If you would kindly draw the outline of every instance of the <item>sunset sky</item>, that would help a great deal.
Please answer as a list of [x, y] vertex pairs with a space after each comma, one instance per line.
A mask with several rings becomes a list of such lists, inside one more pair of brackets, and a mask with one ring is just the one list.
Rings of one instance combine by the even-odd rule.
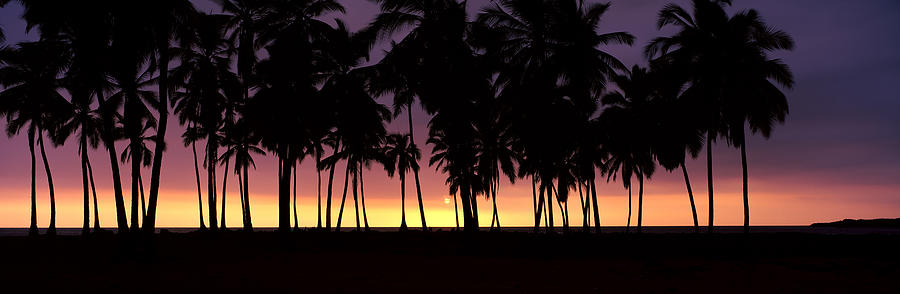
[[[748, 141], [751, 225], [798, 225], [849, 218], [900, 217], [900, 95], [897, 90], [900, 75], [900, 1], [831, 1], [736, 0], [731, 12], [749, 8], [757, 8], [768, 23], [791, 34], [797, 43], [796, 50], [778, 55], [792, 68], [797, 82], [794, 89], [786, 90], [790, 104], [790, 115], [768, 141], [757, 135]], [[167, 137], [170, 146], [164, 157], [158, 223], [158, 227], [193, 227], [198, 225], [198, 206], [191, 151], [180, 144], [183, 128], [172, 119]], [[25, 135], [0, 140], [0, 227], [28, 227], [29, 218], [29, 157]], [[670, 33], [656, 30], [656, 13], [668, 0], [615, 1], [600, 25], [601, 32], [628, 31], [638, 37], [634, 46], [604, 47], [627, 65], [646, 64], [642, 51], [651, 38]], [[644, 225], [691, 225], [691, 212], [681, 171], [672, 174], [661, 169], [645, 184]], [[76, 144], [47, 149], [56, 187], [59, 227], [80, 227], [82, 220], [82, 185]], [[716, 225], [740, 225], [742, 221], [740, 152], [718, 143], [714, 148]], [[369, 223], [373, 226], [399, 226], [400, 217], [399, 178], [388, 178], [380, 166], [375, 165], [364, 174]], [[254, 226], [276, 226], [276, 160], [271, 156], [257, 159], [257, 170], [250, 173], [251, 202]], [[427, 220], [430, 226], [454, 226], [452, 201], [444, 202], [449, 196], [444, 175], [424, 166], [421, 173]], [[515, 184], [503, 181], [499, 193], [500, 216], [503, 226], [527, 226], [533, 224], [530, 180]], [[607, 183], [599, 179], [598, 192], [602, 225], [618, 226], [626, 223], [627, 193], [618, 182]], [[100, 200], [101, 225], [108, 227], [116, 225], [108, 157], [102, 149], [90, 153]], [[316, 226], [316, 175], [311, 159], [301, 166], [299, 189], [300, 219], [303, 226]], [[7, 44], [36, 39], [36, 31], [26, 34], [21, 7], [15, 2], [0, 10], [0, 25], [7, 31]], [[707, 224], [706, 157], [688, 162], [701, 225]], [[341, 16], [353, 30], [364, 27], [379, 10], [367, 0], [343, 0], [348, 14]], [[49, 202], [46, 180], [38, 157], [38, 223], [43, 228], [49, 222]], [[226, 217], [229, 226], [240, 226], [240, 206], [234, 174], [229, 175]], [[428, 116], [418, 107], [414, 112], [415, 138], [423, 152], [422, 166], [426, 165], [432, 147], [425, 144]], [[420, 225], [411, 176], [407, 186], [407, 221], [410, 226]], [[490, 224], [490, 203], [484, 199], [479, 204], [482, 227]], [[580, 204], [572, 200], [569, 206], [572, 225], [581, 225]], [[335, 172], [335, 219], [339, 203], [343, 172]], [[198, 9], [207, 12], [221, 12], [211, 1], [195, 0]], [[489, 0], [469, 0], [469, 10], [474, 16]], [[408, 132], [404, 119], [388, 125], [389, 132]], [[345, 226], [354, 226], [352, 205], [345, 208]], [[123, 166], [123, 185], [129, 193], [129, 169]], [[379, 59], [387, 44], [381, 44], [372, 55]], [[380, 103], [391, 105], [392, 97], [381, 97]], [[145, 184], [149, 184], [149, 168], [145, 173]], [[323, 199], [327, 177], [323, 172]], [[203, 190], [206, 197], [205, 176], [202, 172]], [[688, 6], [690, 1], [673, 1]], [[125, 147], [120, 141], [118, 151]]]

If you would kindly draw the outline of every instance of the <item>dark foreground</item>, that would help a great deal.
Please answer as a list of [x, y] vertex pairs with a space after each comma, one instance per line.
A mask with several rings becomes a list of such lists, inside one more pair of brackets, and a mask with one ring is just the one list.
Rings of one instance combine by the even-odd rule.
[[289, 234], [228, 232], [215, 235], [197, 233], [156, 235], [152, 240], [139, 240], [106, 235], [87, 238], [71, 236], [51, 238], [1, 237], [0, 245], [0, 292], [13, 293], [1, 289], [68, 292], [225, 293], [306, 292], [429, 293], [711, 293], [900, 293], [900, 235], [729, 234], [724, 235], [658, 234], [551, 235], [524, 233], [487, 233], [469, 234], [452, 232], [368, 233], [339, 233], [304, 232]]

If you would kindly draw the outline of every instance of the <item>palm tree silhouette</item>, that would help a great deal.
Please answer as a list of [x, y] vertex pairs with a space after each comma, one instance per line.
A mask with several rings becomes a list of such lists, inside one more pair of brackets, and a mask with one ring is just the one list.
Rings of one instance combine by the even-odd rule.
[[[146, 142], [154, 142], [156, 138], [153, 136], [146, 135], [148, 130], [156, 128], [155, 122], [148, 120], [140, 132], [140, 135], [137, 140], [138, 144], [128, 144], [121, 154], [120, 159], [123, 164], [133, 160], [138, 160], [138, 170], [137, 183], [139, 187], [141, 207], [141, 220], [143, 220], [147, 213], [145, 196], [144, 191], [144, 185], [142, 179], [142, 174], [139, 167], [150, 167], [152, 163], [153, 152], [146, 144]], [[134, 162], [131, 163], [134, 167]], [[124, 131], [120, 133], [124, 134]]]
[[384, 150], [385, 158], [383, 164], [389, 177], [393, 177], [396, 172], [401, 182], [401, 220], [400, 231], [407, 231], [405, 208], [405, 202], [406, 194], [405, 190], [406, 184], [406, 173], [410, 171], [419, 169], [418, 161], [422, 155], [416, 145], [412, 144], [410, 138], [410, 134], [391, 134], [386, 139]]
[[35, 171], [35, 161], [34, 148], [36, 135], [49, 187], [51, 211], [47, 234], [52, 236], [56, 234], [56, 217], [55, 192], [49, 163], [46, 154], [43, 137], [45, 132], [52, 136], [61, 120], [60, 116], [65, 117], [70, 105], [58, 91], [64, 84], [59, 75], [69, 62], [69, 56], [64, 53], [64, 46], [60, 42], [45, 41], [39, 42], [20, 43], [15, 50], [2, 50], [4, 65], [0, 70], [0, 84], [4, 89], [0, 94], [0, 114], [5, 115], [7, 119], [7, 135], [12, 136], [18, 134], [24, 129], [27, 133], [32, 166], [31, 173], [31, 222], [28, 235], [34, 236], [38, 235], [36, 210]]
[[[235, 163], [234, 168], [235, 174], [239, 176], [243, 226], [244, 231], [252, 231], [252, 219], [250, 211], [249, 182], [248, 171], [251, 166], [255, 169], [255, 163], [253, 159], [253, 155], [263, 155], [267, 154], [261, 149], [257, 147], [258, 139], [253, 134], [247, 124], [244, 120], [238, 120], [233, 127], [228, 129], [229, 132], [228, 139], [225, 143], [227, 147], [226, 151], [221, 155], [220, 160], [226, 161], [233, 159]], [[244, 178], [240, 179], [241, 175]]]
[[[655, 62], [669, 64], [688, 74], [686, 78], [691, 82], [691, 88], [684, 92], [694, 99], [699, 99], [705, 107], [702, 111], [708, 117], [707, 128], [707, 161], [710, 205], [709, 232], [713, 232], [712, 154], [712, 142], [718, 134], [726, 135], [729, 144], [742, 149], [744, 212], [744, 231], [749, 232], [749, 206], [747, 182], [744, 122], [749, 120], [751, 131], [759, 131], [766, 136], [774, 123], [782, 121], [788, 110], [785, 96], [770, 80], [787, 87], [792, 86], [793, 80], [789, 69], [779, 59], [768, 59], [767, 52], [793, 49], [793, 41], [788, 34], [766, 25], [754, 9], [728, 16], [723, 7], [730, 5], [732, 1], [693, 0], [693, 14], [678, 5], [669, 4], [660, 11], [658, 27], [673, 25], [680, 29], [674, 36], [655, 38], [644, 51], [648, 58], [655, 58]], [[752, 109], [761, 106], [762, 111]]]

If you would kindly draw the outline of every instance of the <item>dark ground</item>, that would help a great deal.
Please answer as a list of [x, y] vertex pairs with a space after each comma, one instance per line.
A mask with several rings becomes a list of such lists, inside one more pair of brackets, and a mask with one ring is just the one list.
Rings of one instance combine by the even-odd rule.
[[247, 234], [228, 232], [216, 235], [194, 233], [157, 235], [152, 241], [128, 239], [109, 235], [85, 238], [70, 236], [52, 238], [0, 237], [0, 293], [18, 293], [25, 291], [69, 293], [97, 292], [192, 293], [340, 292], [391, 293], [717, 293], [900, 293], [900, 235], [728, 234], [721, 235], [655, 234], [554, 235], [523, 233], [485, 233], [469, 234], [452, 232], [368, 233], [343, 233], [301, 232], [285, 236], [274, 233]]

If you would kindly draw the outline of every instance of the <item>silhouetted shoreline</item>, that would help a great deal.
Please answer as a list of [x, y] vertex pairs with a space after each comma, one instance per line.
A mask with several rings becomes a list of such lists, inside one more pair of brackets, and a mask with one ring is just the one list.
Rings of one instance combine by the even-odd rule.
[[839, 221], [824, 223], [815, 223], [810, 226], [812, 227], [823, 227], [846, 228], [892, 228], [900, 230], [900, 218], [890, 219], [846, 219]]
[[89, 236], [59, 236], [52, 238], [0, 237], [0, 250], [4, 264], [0, 272], [7, 285], [27, 285], [37, 292], [126, 292], [263, 293], [271, 291], [398, 293], [595, 293], [646, 293], [774, 293], [896, 293], [900, 287], [893, 279], [899, 275], [900, 234], [837, 235], [785, 233], [731, 234], [540, 234], [511, 232], [493, 233], [431, 232], [381, 233], [348, 233], [302, 232], [287, 234], [260, 232], [249, 234], [233, 231], [215, 234], [199, 233], [172, 233], [156, 235], [151, 241], [122, 238], [112, 234]]

